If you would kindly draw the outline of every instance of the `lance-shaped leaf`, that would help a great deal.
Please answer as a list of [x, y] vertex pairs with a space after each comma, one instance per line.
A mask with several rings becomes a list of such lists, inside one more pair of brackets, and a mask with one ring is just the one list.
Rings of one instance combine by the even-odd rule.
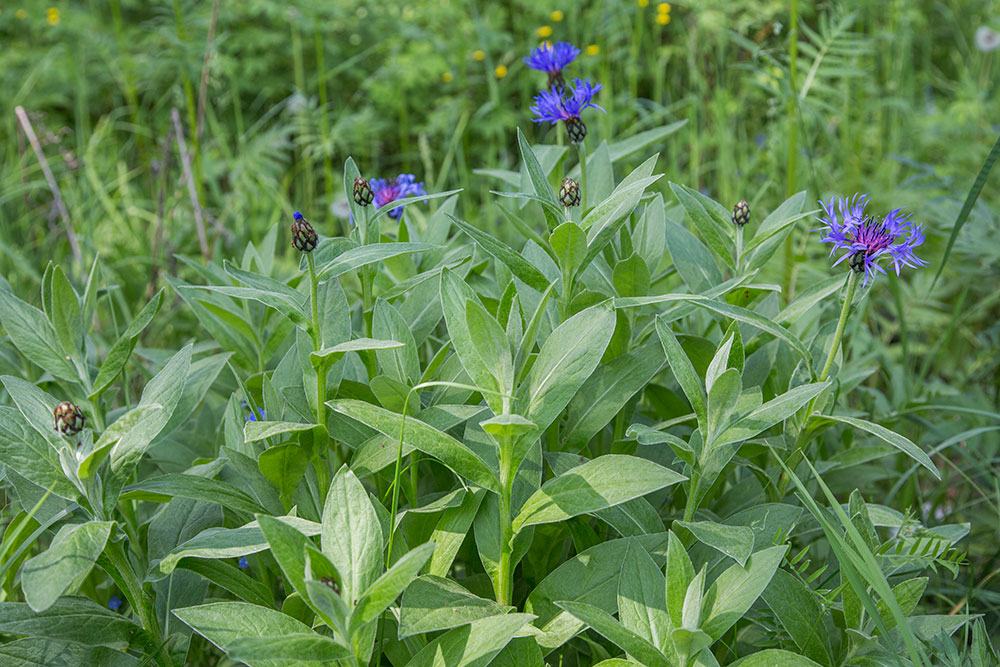
[[281, 635], [236, 638], [228, 644], [227, 653], [232, 660], [250, 665], [259, 664], [264, 661], [274, 661], [279, 664], [298, 664], [303, 661], [312, 662], [331, 662], [354, 657], [352, 652], [332, 639], [311, 631], [307, 633], [293, 633]]
[[92, 399], [106, 389], [118, 375], [128, 360], [139, 336], [152, 320], [158, 311], [163, 301], [163, 290], [161, 289], [140, 311], [126, 329], [112, 346], [99, 370], [89, 397]]
[[707, 420], [707, 401], [704, 388], [701, 380], [696, 372], [692, 363], [678, 341], [667, 323], [661, 318], [657, 318], [655, 324], [656, 330], [665, 351], [667, 361], [677, 381], [691, 405], [697, 417], [699, 425], [704, 428]]
[[378, 516], [366, 490], [352, 471], [344, 464], [335, 476], [331, 484], [323, 509], [321, 539], [322, 552], [330, 561], [342, 578], [343, 596], [349, 603], [355, 600], [377, 579], [383, 568], [383, 535]]
[[465, 233], [471, 238], [487, 253], [506, 266], [517, 277], [530, 287], [540, 292], [544, 291], [548, 286], [549, 282], [543, 274], [522, 255], [491, 235], [454, 216], [447, 216]]
[[639, 635], [624, 627], [608, 613], [598, 608], [585, 603], [568, 601], [561, 601], [556, 604], [585, 623], [598, 633], [618, 646], [628, 654], [635, 657], [648, 667], [672, 667], [666, 657], [661, 653], [648, 641]]
[[940, 479], [940, 473], [927, 454], [909, 439], [882, 426], [862, 419], [845, 416], [823, 415], [816, 415], [815, 419], [824, 419], [844, 423], [872, 434], [888, 444], [896, 448], [927, 469], [934, 475], [936, 479]]
[[409, 551], [376, 580], [360, 597], [350, 620], [350, 633], [354, 634], [364, 625], [379, 617], [409, 585], [415, 579], [429, 559], [436, 546], [432, 543], [426, 543]]
[[506, 614], [481, 619], [449, 631], [425, 646], [405, 665], [409, 667], [437, 667], [444, 665], [451, 667], [486, 667], [501, 649], [508, 644], [517, 632], [531, 621], [535, 617], [529, 614]]
[[658, 490], [687, 479], [682, 475], [649, 460], [623, 455], [604, 455], [549, 480], [525, 502], [513, 525], [515, 533], [530, 525], [550, 523], [613, 506]]
[[436, 249], [440, 246], [422, 243], [401, 242], [397, 243], [385, 243], [371, 244], [357, 247], [344, 252], [318, 270], [318, 279], [327, 279], [339, 276], [361, 267], [374, 263], [380, 262], [393, 257]]
[[105, 547], [114, 522], [91, 522], [62, 526], [46, 550], [25, 562], [22, 573], [22, 584], [26, 601], [33, 611], [40, 612], [46, 610], [65, 592], [80, 585]]
[[374, 405], [353, 399], [342, 399], [328, 402], [328, 406], [335, 411], [355, 419], [397, 441], [402, 433], [403, 442], [437, 459], [460, 476], [479, 486], [499, 492], [499, 481], [496, 472], [481, 458], [463, 443], [415, 418], [403, 416]]

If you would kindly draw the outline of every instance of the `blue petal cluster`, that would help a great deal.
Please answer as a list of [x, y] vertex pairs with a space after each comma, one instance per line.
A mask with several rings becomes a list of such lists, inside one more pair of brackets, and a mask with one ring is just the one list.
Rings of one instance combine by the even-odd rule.
[[238, 568], [241, 569], [247, 569], [249, 568], [249, 564], [245, 556], [239, 558], [238, 564]]
[[559, 92], [549, 89], [539, 92], [535, 98], [535, 103], [530, 110], [537, 116], [531, 120], [536, 123], [549, 122], [554, 125], [560, 120], [565, 121], [578, 118], [584, 109], [592, 107], [606, 113], [604, 109], [592, 102], [593, 96], [602, 88], [602, 84], [593, 84], [588, 80], [574, 79], [572, 85], [567, 85], [565, 90]]
[[111, 597], [108, 603], [108, 608], [112, 611], [117, 611], [123, 606], [124, 602], [120, 597], [116, 595]]
[[580, 54], [581, 50], [568, 42], [558, 42], [553, 46], [549, 41], [532, 50], [529, 56], [523, 58], [523, 62], [530, 68], [547, 73], [551, 76], [559, 74]]
[[816, 218], [824, 225], [816, 231], [822, 231], [821, 242], [832, 244], [830, 257], [838, 250], [846, 251], [833, 265], [838, 264], [851, 257], [851, 266], [864, 271], [864, 284], [878, 272], [885, 274], [887, 270], [879, 263], [882, 257], [886, 257], [898, 275], [903, 266], [918, 268], [929, 264], [915, 255], [914, 249], [925, 241], [925, 229], [923, 224], [913, 224], [901, 208], [894, 209], [880, 220], [865, 214], [870, 197], [866, 194], [856, 194], [851, 197], [831, 198], [829, 202], [819, 201], [824, 213]]
[[[253, 422], [262, 421], [266, 420], [265, 415], [263, 408], [258, 408], [260, 419], [258, 420], [257, 416], [251, 412], [245, 416], [245, 422]], [[241, 401], [241, 405], [244, 409], [248, 409], [248, 404], [245, 399]]]
[[[374, 195], [374, 203], [376, 208], [380, 208], [392, 202], [402, 198], [426, 194], [423, 182], [415, 182], [414, 174], [399, 174], [394, 180], [380, 179], [371, 179], [369, 183]], [[402, 213], [403, 207], [398, 205], [388, 215], [397, 220]]]

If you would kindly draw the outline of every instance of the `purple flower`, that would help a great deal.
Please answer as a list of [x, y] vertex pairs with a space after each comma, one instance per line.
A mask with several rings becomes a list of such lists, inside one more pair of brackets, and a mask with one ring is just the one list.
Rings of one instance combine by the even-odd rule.
[[108, 604], [108, 608], [112, 611], [117, 612], [122, 606], [125, 602], [120, 597], [116, 595], [111, 597]]
[[903, 266], [922, 267], [929, 263], [915, 256], [913, 249], [922, 244], [925, 238], [924, 225], [911, 223], [908, 215], [901, 214], [902, 208], [895, 209], [880, 220], [865, 214], [869, 195], [856, 194], [849, 199], [845, 197], [833, 198], [828, 202], [819, 201], [825, 213], [817, 218], [824, 226], [815, 231], [823, 231], [821, 242], [832, 243], [830, 257], [839, 249], [848, 251], [833, 264], [838, 264], [849, 258], [850, 267], [858, 272], [864, 272], [864, 286], [876, 271], [886, 274], [886, 269], [878, 262], [881, 257], [886, 256], [897, 274]]
[[[401, 174], [391, 181], [384, 179], [371, 179], [369, 183], [374, 195], [374, 201], [376, 208], [381, 208], [386, 205], [401, 198], [426, 194], [423, 182], [416, 183], [414, 174]], [[402, 213], [403, 206], [397, 206], [388, 215], [397, 220]]]
[[572, 85], [567, 87], [569, 94], [565, 91], [561, 93], [550, 90], [544, 90], [538, 93], [535, 98], [535, 105], [529, 109], [537, 116], [531, 120], [536, 123], [549, 122], [554, 125], [559, 121], [568, 121], [572, 119], [579, 119], [582, 111], [588, 107], [592, 107], [606, 113], [604, 109], [592, 102], [593, 96], [602, 88], [602, 84], [591, 85], [590, 80], [574, 79]]
[[561, 73], [579, 54], [582, 50], [567, 42], [557, 42], [554, 46], [549, 42], [544, 42], [532, 51], [530, 55], [523, 58], [524, 63], [531, 68], [549, 74], [548, 88], [555, 88], [557, 92], [562, 92], [565, 84]]

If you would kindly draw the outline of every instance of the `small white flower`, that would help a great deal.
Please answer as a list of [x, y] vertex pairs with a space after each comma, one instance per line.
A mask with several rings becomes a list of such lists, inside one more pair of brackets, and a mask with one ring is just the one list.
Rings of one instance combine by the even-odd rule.
[[977, 48], [983, 52], [990, 52], [1000, 48], [1000, 33], [986, 26], [982, 26], [975, 32], [975, 40]]

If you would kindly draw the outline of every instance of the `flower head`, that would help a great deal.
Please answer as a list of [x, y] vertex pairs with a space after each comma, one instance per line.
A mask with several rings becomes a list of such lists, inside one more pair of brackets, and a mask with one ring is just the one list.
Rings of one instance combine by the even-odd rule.
[[[426, 194], [423, 182], [415, 182], [414, 174], [400, 174], [394, 180], [380, 179], [371, 179], [369, 183], [374, 193], [374, 202], [377, 209], [401, 198]], [[403, 207], [398, 205], [388, 214], [393, 218], [399, 218], [402, 213]]]
[[125, 602], [118, 596], [116, 595], [111, 597], [108, 603], [108, 608], [112, 611], [118, 611], [122, 606]]
[[523, 58], [524, 63], [530, 68], [547, 73], [549, 77], [548, 88], [556, 87], [560, 93], [564, 85], [562, 72], [582, 51], [569, 42], [557, 42], [554, 46], [549, 42], [545, 42], [533, 50], [529, 56]]
[[241, 569], [247, 569], [249, 568], [249, 564], [245, 556], [241, 556], [238, 562], [238, 568]]
[[815, 230], [824, 232], [819, 241], [832, 244], [831, 257], [838, 248], [848, 251], [833, 264], [838, 264], [849, 258], [849, 266], [857, 272], [865, 274], [864, 285], [876, 272], [887, 273], [879, 261], [881, 257], [886, 256], [897, 274], [903, 266], [922, 267], [929, 263], [915, 256], [913, 249], [922, 244], [925, 238], [924, 225], [911, 223], [908, 215], [901, 214], [902, 208], [894, 209], [880, 220], [865, 214], [869, 195], [856, 194], [850, 198], [833, 198], [828, 202], [820, 201], [824, 214], [816, 218], [825, 226]]
[[85, 424], [85, 416], [79, 407], [70, 401], [65, 401], [56, 406], [53, 412], [55, 423], [55, 429], [64, 435], [71, 436], [75, 435], [83, 429]]
[[49, 25], [54, 26], [60, 24], [60, 13], [59, 8], [51, 7], [46, 10], [46, 19]]
[[580, 117], [583, 110], [592, 107], [606, 113], [604, 109], [592, 102], [593, 96], [602, 88], [601, 84], [592, 85], [589, 80], [574, 79], [573, 84], [568, 86], [563, 91], [549, 90], [544, 90], [538, 93], [535, 98], [535, 105], [531, 107], [531, 111], [537, 116], [531, 120], [537, 123], [548, 122], [555, 125], [560, 120], [564, 121], [571, 140], [575, 142], [581, 142], [586, 135], [586, 127]]
[[975, 34], [975, 41], [977, 49], [983, 52], [990, 52], [1000, 48], [1000, 33], [986, 26], [979, 27]]
[[353, 188], [353, 198], [356, 204], [360, 206], [367, 206], [373, 202], [374, 194], [367, 179], [360, 177], [354, 179]]

